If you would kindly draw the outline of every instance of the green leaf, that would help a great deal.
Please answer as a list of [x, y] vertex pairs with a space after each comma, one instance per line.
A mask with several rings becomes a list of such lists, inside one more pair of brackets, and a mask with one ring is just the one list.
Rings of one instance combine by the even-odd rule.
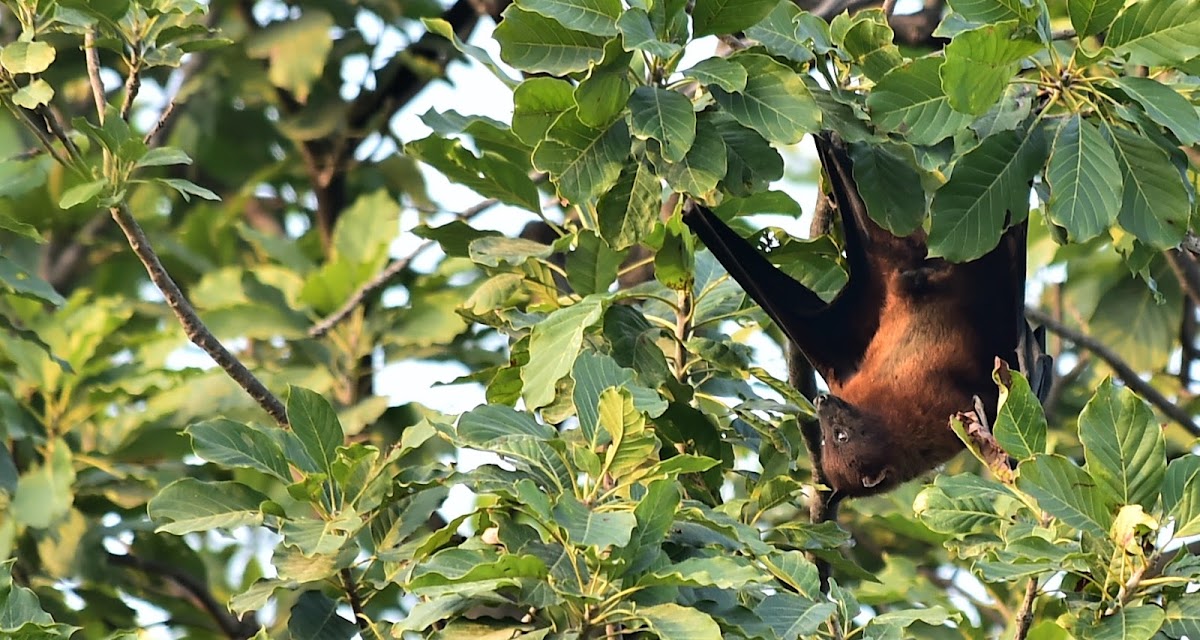
[[1104, 130], [1112, 143], [1123, 180], [1121, 210], [1117, 219], [1122, 227], [1153, 248], [1164, 249], [1175, 246], [1182, 240], [1190, 214], [1189, 198], [1179, 173], [1171, 163], [1166, 152], [1147, 139], [1127, 129], [1105, 125]]
[[1150, 119], [1170, 130], [1183, 145], [1192, 145], [1200, 140], [1200, 113], [1181, 95], [1170, 87], [1150, 78], [1132, 77], [1120, 77], [1112, 81], [1130, 97], [1141, 105]]
[[739, 589], [750, 584], [763, 582], [769, 580], [770, 576], [746, 561], [726, 556], [692, 557], [658, 570], [638, 580], [640, 585], [661, 585], [703, 587], [716, 587], [720, 589]]
[[6, 45], [0, 51], [0, 66], [13, 74], [35, 74], [46, 71], [56, 58], [56, 50], [50, 45], [44, 42], [36, 41], [27, 42], [17, 41]]
[[757, 132], [741, 125], [727, 115], [719, 112], [708, 112], [701, 116], [700, 124], [701, 128], [713, 126], [725, 144], [727, 169], [721, 183], [729, 193], [735, 196], [747, 196], [765, 191], [770, 184], [784, 176], [784, 162], [779, 153]]
[[14, 294], [58, 306], [64, 305], [66, 301], [48, 282], [29, 272], [14, 262], [0, 254], [0, 287]]
[[45, 80], [38, 78], [35, 81], [25, 85], [12, 95], [12, 101], [19, 107], [23, 107], [27, 109], [35, 109], [43, 104], [49, 104], [54, 97], [54, 88]]
[[1042, 45], [1016, 21], [1012, 20], [995, 24], [989, 24], [957, 34], [945, 49], [945, 61], [940, 70], [941, 84], [949, 99], [949, 103], [955, 110], [972, 115], [981, 115], [998, 101], [1018, 68], [1021, 60], [1041, 50]]
[[520, 370], [523, 383], [522, 396], [530, 409], [541, 408], [553, 401], [555, 396], [555, 383], [570, 371], [582, 345], [584, 331], [596, 323], [601, 317], [605, 304], [599, 297], [589, 297], [576, 304], [555, 311], [544, 320], [535, 325], [532, 331], [529, 350], [531, 360]]
[[1105, 45], [1122, 54], [1128, 54], [1131, 62], [1144, 65], [1167, 65], [1181, 63], [1200, 55], [1200, 11], [1193, 0], [1145, 0], [1129, 4], [1116, 19], [1105, 38]]
[[527, 168], [519, 167], [495, 152], [484, 152], [481, 156], [477, 156], [463, 146], [461, 142], [434, 135], [423, 139], [410, 142], [403, 147], [406, 154], [428, 164], [444, 174], [452, 181], [468, 187], [485, 196], [535, 212], [540, 211], [540, 199], [537, 188], [529, 177]]
[[261, 429], [222, 418], [218, 418], [191, 425], [185, 431], [192, 437], [194, 453], [201, 458], [226, 467], [248, 467], [267, 473], [287, 482], [292, 480], [288, 463], [278, 442]]
[[1023, 138], [1015, 132], [1003, 132], [989, 137], [958, 161], [949, 181], [934, 194], [931, 206], [931, 221], [928, 244], [930, 257], [940, 256], [956, 262], [972, 260], [985, 254], [996, 246], [1004, 230], [1006, 219], [1013, 225], [1028, 215], [1030, 182], [1042, 167], [1046, 157], [1044, 138], [1039, 128]]
[[1046, 447], [1047, 423], [1043, 409], [1037, 397], [1033, 394], [1025, 377], [1015, 371], [1011, 375], [1012, 381], [1011, 388], [1000, 386], [999, 393], [999, 407], [993, 431], [998, 444], [1012, 457], [1022, 460], [1044, 452]]
[[655, 278], [662, 284], [675, 291], [682, 291], [690, 289], [693, 279], [695, 255], [691, 237], [678, 218], [674, 218], [667, 226], [662, 245], [655, 253]]
[[[744, 30], [745, 36], [759, 42], [771, 53], [801, 63], [811, 60], [815, 57], [810, 48], [811, 37], [802, 36], [798, 20], [804, 13], [791, 0], [780, 0], [764, 19]], [[728, 91], [735, 91], [740, 89], [722, 86]], [[724, 59], [721, 58], [713, 58], [705, 62]]]
[[670, 187], [674, 190], [703, 198], [715, 189], [727, 171], [727, 154], [724, 142], [719, 133], [710, 129], [703, 129], [698, 134], [689, 151], [682, 161], [675, 163], [668, 163], [665, 169], [661, 172]]
[[746, 68], [739, 64], [726, 58], [716, 57], [706, 59], [681, 73], [686, 77], [692, 78], [703, 85], [715, 85], [728, 92], [739, 92], [745, 89], [748, 78]]
[[621, 169], [630, 153], [630, 139], [626, 119], [618, 118], [606, 128], [592, 128], [583, 123], [574, 110], [562, 114], [546, 133], [546, 138], [538, 144], [533, 154], [533, 164], [538, 170], [550, 173], [560, 195], [571, 203], [583, 203], [611, 188], [619, 177]]
[[275, 86], [289, 91], [301, 103], [307, 102], [312, 87], [321, 77], [334, 42], [330, 32], [335, 26], [333, 17], [324, 11], [308, 7], [298, 17], [273, 22], [264, 28], [254, 31], [247, 37], [245, 45], [246, 53], [250, 58], [268, 59], [268, 78]]
[[[24, 161], [14, 160], [9, 160], [0, 164], [0, 197], [13, 197], [20, 196], [46, 184], [47, 174], [41, 162], [37, 160]], [[0, 228], [19, 233], [37, 241], [44, 242], [34, 226], [12, 219], [10, 212], [0, 213]]]
[[513, 3], [504, 12], [501, 21], [493, 34], [501, 48], [500, 56], [503, 61], [520, 70], [530, 72], [542, 72], [558, 76], [580, 71], [586, 71], [590, 65], [604, 58], [604, 48], [607, 38], [565, 28], [557, 21], [534, 12], [525, 10]]
[[609, 436], [610, 444], [604, 452], [604, 459], [601, 471], [596, 477], [631, 478], [636, 470], [656, 461], [659, 442], [652, 433], [647, 433], [645, 415], [636, 409], [628, 389], [608, 388], [601, 392], [597, 407], [599, 424]]
[[1002, 485], [994, 481], [968, 474], [953, 476], [939, 475], [932, 486], [926, 487], [917, 497], [913, 504], [913, 510], [923, 523], [933, 531], [949, 534], [960, 534], [993, 530], [1004, 524], [1003, 505], [997, 502], [1012, 499], [1011, 493]]
[[573, 93], [577, 116], [587, 126], [601, 128], [613, 122], [622, 113], [629, 101], [633, 88], [629, 71], [632, 55], [624, 51], [617, 39], [612, 39], [605, 46], [605, 55], [602, 62], [592, 66], [586, 78], [579, 82]]
[[158, 525], [157, 531], [180, 535], [187, 533], [208, 531], [214, 529], [232, 529], [242, 526], [256, 526], [262, 523], [263, 517], [259, 505], [269, 500], [267, 496], [241, 483], [229, 481], [203, 481], [192, 478], [183, 478], [168, 485], [148, 502], [147, 509], [150, 519]]
[[693, 110], [691, 101], [678, 92], [666, 90], [655, 87], [638, 87], [629, 99], [630, 119], [630, 132], [639, 139], [655, 139], [661, 143], [663, 156], [671, 162], [679, 162], [683, 159], [692, 145], [696, 135], [696, 115]]
[[646, 493], [634, 508], [634, 514], [637, 524], [631, 536], [630, 543], [623, 547], [621, 554], [626, 560], [625, 576], [636, 576], [645, 571], [662, 555], [661, 544], [669, 531], [681, 502], [679, 490], [674, 480], [663, 479], [651, 482]]
[[575, 382], [573, 398], [580, 427], [586, 443], [597, 443], [599, 420], [598, 404], [603, 391], [610, 388], [619, 388], [628, 390], [637, 409], [654, 417], [661, 415], [667, 408], [667, 404], [655, 390], [635, 382], [636, 375], [633, 370], [619, 366], [612, 357], [585, 351], [575, 360], [571, 374]]
[[291, 637], [297, 640], [349, 640], [357, 634], [358, 628], [355, 623], [337, 614], [337, 603], [319, 591], [306, 591], [301, 594], [291, 609], [288, 621], [288, 631]]
[[297, 386], [289, 386], [286, 410], [291, 428], [307, 453], [324, 473], [332, 473], [337, 448], [344, 444], [344, 434], [336, 413], [331, 405], [325, 398], [313, 391]]
[[926, 197], [919, 176], [909, 163], [889, 151], [885, 146], [868, 144], [852, 145], [851, 151], [854, 178], [857, 184], [873, 186], [860, 192], [872, 220], [898, 237], [906, 236], [916, 230], [924, 222], [926, 210]]
[[540, 439], [549, 439], [555, 436], [555, 430], [551, 427], [540, 423], [531, 415], [503, 405], [482, 405], [464, 414], [460, 417], [456, 432], [466, 443], [483, 447], [489, 446], [492, 440], [516, 434], [526, 435]]
[[68, 209], [90, 201], [95, 198], [109, 186], [107, 179], [102, 178], [97, 180], [76, 185], [66, 190], [62, 195], [58, 203], [60, 208], [64, 209]]
[[136, 167], [141, 168], [155, 166], [188, 165], [192, 164], [192, 159], [183, 151], [179, 149], [171, 147], [159, 147], [148, 150], [136, 163]]
[[624, 252], [615, 251], [599, 236], [589, 231], [581, 231], [577, 236], [575, 249], [568, 254], [566, 260], [567, 279], [573, 290], [580, 295], [589, 295], [593, 293], [605, 293], [616, 279], [619, 267], [625, 256]]
[[203, 199], [211, 201], [221, 201], [220, 197], [210, 190], [195, 184], [190, 181], [185, 179], [165, 178], [155, 178], [154, 181], [167, 185], [184, 196], [184, 199], [190, 201], [190, 196], [194, 195]]
[[16, 522], [35, 529], [45, 529], [54, 525], [67, 515], [74, 501], [73, 485], [76, 478], [71, 450], [67, 443], [59, 438], [48, 442], [46, 458], [39, 463], [32, 465], [19, 479], [10, 507], [11, 513]]
[[1165, 448], [1163, 434], [1150, 408], [1128, 388], [1115, 388], [1110, 379], [1105, 379], [1079, 416], [1079, 436], [1083, 445], [1088, 473], [1121, 505], [1140, 504], [1149, 512], [1157, 501], [1166, 469]]
[[[517, 86], [518, 82], [509, 76], [492, 58], [487, 51], [480, 47], [464, 43], [458, 36], [452, 24], [442, 18], [422, 18], [421, 22], [428, 30], [445, 38], [451, 42], [456, 49], [479, 63], [491, 72], [494, 76], [511, 89]], [[436, 11], [440, 13], [440, 8]]]
[[882, 130], [902, 134], [910, 142], [917, 145], [933, 145], [965, 127], [973, 119], [968, 115], [956, 111], [949, 105], [949, 99], [942, 89], [942, 82], [939, 74], [943, 61], [939, 58], [930, 57], [917, 59], [905, 65], [895, 68], [880, 80], [867, 99], [866, 104], [878, 127]]
[[1200, 636], [1200, 597], [1193, 593], [1185, 595], [1168, 603], [1165, 612], [1165, 620], [1162, 630], [1169, 638], [1194, 637]]
[[841, 37], [842, 45], [852, 62], [862, 68], [864, 75], [873, 80], [878, 81], [890, 71], [905, 62], [905, 58], [893, 42], [894, 33], [882, 11], [877, 8], [856, 13], [852, 18], [847, 14], [838, 15], [830, 30], [838, 33], [847, 22]]
[[1094, 640], [1149, 640], [1155, 637], [1165, 620], [1165, 611], [1156, 604], [1145, 604], [1138, 606], [1127, 606], [1091, 625], [1085, 626], [1078, 631], [1078, 637]]
[[1175, 537], [1182, 537], [1195, 535], [1200, 532], [1200, 456], [1188, 454], [1171, 461], [1164, 476], [1162, 494], [1163, 511], [1175, 519]]
[[473, 239], [468, 246], [468, 255], [473, 262], [484, 266], [497, 267], [502, 264], [508, 264], [519, 265], [531, 258], [542, 259], [548, 258], [553, 252], [553, 247], [537, 242], [517, 237], [493, 236], [489, 235]]
[[729, 59], [744, 67], [748, 78], [745, 88], [738, 92], [728, 92], [718, 86], [711, 87], [712, 95], [719, 105], [742, 124], [757, 131], [770, 141], [785, 144], [795, 144], [806, 134], [818, 131], [821, 121], [821, 112], [808, 87], [793, 70], [763, 54], [739, 53]]
[[617, 36], [617, 20], [622, 11], [620, 0], [519, 0], [520, 7], [555, 20], [567, 28], [599, 36]]
[[561, 115], [575, 106], [572, 84], [560, 79], [543, 77], [534, 77], [525, 80], [516, 88], [513, 95], [514, 109], [512, 120], [512, 131], [526, 144], [534, 146], [544, 138], [551, 125]]
[[1092, 336], [1100, 340], [1135, 370], [1144, 371], [1165, 366], [1174, 349], [1182, 311], [1177, 304], [1165, 304], [1158, 299], [1161, 294], [1151, 290], [1138, 278], [1126, 277], [1103, 293], [1089, 321]]
[[1111, 25], [1123, 5], [1123, 0], [1076, 0], [1067, 4], [1067, 12], [1078, 37], [1083, 38], [1101, 33]]
[[660, 640], [720, 640], [722, 636], [719, 625], [709, 615], [698, 610], [672, 603], [665, 603], [636, 609], [635, 618], [644, 622], [646, 628], [657, 635]]
[[1072, 527], [1091, 535], [1101, 538], [1106, 537], [1113, 518], [1111, 501], [1107, 500], [1109, 493], [1100, 489], [1094, 479], [1068, 459], [1057, 455], [1039, 454], [1019, 464], [1018, 488], [1034, 497], [1042, 509]]
[[597, 547], [603, 549], [610, 547], [622, 547], [629, 543], [633, 529], [637, 522], [632, 511], [613, 512], [598, 512], [592, 510], [568, 494], [561, 497], [553, 510], [555, 524], [566, 531], [568, 540], [573, 544]]
[[769, 14], [777, 6], [778, 0], [696, 0], [692, 12], [694, 32], [693, 37], [698, 38], [708, 35], [729, 34], [741, 31], [757, 23]]
[[836, 610], [836, 605], [831, 602], [818, 603], [794, 594], [785, 592], [779, 592], [765, 597], [753, 610], [774, 632], [776, 636], [782, 640], [796, 640], [802, 636], [809, 636], [817, 632]]
[[1065, 228], [1068, 236], [1074, 242], [1084, 242], [1107, 230], [1115, 222], [1120, 209], [1121, 174], [1112, 148], [1092, 123], [1075, 113], [1060, 127], [1053, 142], [1045, 177], [1051, 189], [1047, 212], [1051, 220]]
[[622, 37], [623, 46], [626, 51], [643, 51], [657, 57], [666, 59], [676, 55], [682, 48], [679, 44], [661, 41], [656, 32], [650, 18], [646, 11], [638, 7], [632, 7], [623, 11], [617, 21], [616, 26]]
[[624, 166], [615, 185], [600, 196], [597, 205], [600, 232], [611, 247], [620, 251], [639, 243], [650, 234], [659, 218], [662, 201], [662, 189], [659, 177], [647, 162], [635, 161]]
[[950, 5], [954, 12], [959, 14], [968, 21], [980, 23], [992, 23], [1015, 19], [1027, 24], [1032, 23], [1038, 13], [1038, 9], [1035, 3], [1018, 0], [951, 0]]

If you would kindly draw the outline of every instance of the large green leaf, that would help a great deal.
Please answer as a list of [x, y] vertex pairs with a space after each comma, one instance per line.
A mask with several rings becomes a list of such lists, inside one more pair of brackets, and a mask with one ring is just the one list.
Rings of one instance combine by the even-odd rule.
[[1175, 90], [1151, 78], [1131, 77], [1114, 78], [1113, 83], [1119, 87], [1131, 98], [1140, 104], [1150, 119], [1167, 128], [1185, 145], [1191, 145], [1200, 140], [1200, 114], [1192, 104]]
[[527, 174], [528, 169], [517, 166], [502, 156], [488, 151], [478, 157], [458, 141], [434, 135], [407, 143], [404, 148], [406, 154], [428, 164], [444, 174], [451, 180], [466, 186], [485, 196], [532, 211], [540, 211], [540, 202], [537, 189]]
[[501, 59], [515, 68], [529, 72], [542, 72], [561, 76], [569, 73], [587, 70], [591, 64], [602, 59], [607, 38], [566, 28], [556, 20], [524, 9], [514, 3], [503, 12], [503, 19], [493, 34], [501, 48]]
[[1174, 535], [1178, 537], [1193, 536], [1200, 532], [1200, 456], [1189, 454], [1172, 460], [1168, 467], [1162, 483], [1162, 505], [1165, 512], [1175, 519]]
[[1001, 500], [1011, 500], [1011, 495], [1005, 487], [994, 481], [968, 474], [953, 476], [939, 475], [933, 485], [925, 488], [917, 497], [913, 504], [914, 513], [932, 530], [940, 533], [955, 534], [994, 530], [1005, 520], [1002, 511], [1003, 505], [996, 504]]
[[1142, 0], [1128, 5], [1115, 20], [1105, 39], [1106, 46], [1112, 47], [1120, 53], [1127, 53], [1135, 64], [1154, 65], [1180, 63], [1200, 55], [1200, 8], [1194, 0]]
[[1046, 447], [1047, 423], [1043, 409], [1037, 397], [1033, 394], [1025, 377], [1013, 371], [1011, 388], [1001, 386], [999, 394], [999, 407], [993, 431], [998, 444], [1012, 457], [1022, 460], [1044, 452]]
[[1105, 126], [1104, 130], [1112, 142], [1123, 181], [1121, 210], [1118, 217], [1121, 226], [1152, 247], [1161, 249], [1175, 246], [1182, 240], [1190, 214], [1190, 202], [1180, 174], [1171, 163], [1166, 153], [1149, 140], [1127, 129]]
[[650, 483], [646, 493], [633, 509], [637, 524], [631, 536], [631, 540], [622, 550], [622, 555], [626, 560], [625, 575], [630, 576], [637, 576], [651, 566], [663, 553], [660, 546], [674, 521], [681, 501], [679, 489], [674, 480], [658, 480]]
[[18, 41], [6, 44], [0, 52], [0, 66], [12, 74], [35, 74], [43, 72], [52, 64], [56, 57], [56, 49], [46, 42], [36, 41]]
[[696, 609], [672, 603], [664, 603], [636, 609], [636, 618], [642, 621], [645, 627], [652, 632], [661, 640], [719, 640], [723, 637], [719, 626], [711, 616]]
[[616, 280], [619, 267], [626, 254], [610, 248], [606, 241], [592, 231], [582, 231], [577, 235], [575, 248], [566, 257], [566, 269], [568, 282], [576, 293], [583, 295], [607, 292], [610, 285]]
[[678, 92], [666, 90], [655, 87], [638, 87], [630, 97], [628, 105], [630, 110], [630, 130], [633, 135], [641, 139], [653, 139], [659, 141], [664, 157], [672, 162], [680, 162], [691, 147], [696, 135], [696, 115], [693, 110], [691, 101]]
[[623, 10], [615, 25], [622, 36], [624, 48], [629, 51], [642, 51], [661, 58], [669, 58], [677, 54], [682, 48], [679, 44], [672, 42], [663, 42], [656, 33], [650, 17], [645, 11], [637, 6]]
[[[1120, 356], [1125, 362], [1138, 371], [1149, 371], [1165, 366], [1175, 348], [1181, 312], [1178, 304], [1164, 303], [1157, 298], [1165, 291], [1151, 291], [1141, 279], [1127, 276], [1103, 293], [1094, 310], [1088, 324], [1091, 334]], [[1163, 290], [1169, 292], [1164, 284]]]
[[907, 60], [893, 42], [894, 33], [882, 11], [877, 9], [858, 12], [851, 19], [848, 14], [842, 14], [837, 17], [831, 27], [834, 37], [840, 36], [843, 48], [853, 62], [860, 66], [867, 77], [876, 81]]
[[1125, 386], [1117, 390], [1110, 378], [1102, 383], [1084, 409], [1079, 418], [1079, 436], [1084, 448], [1087, 471], [1120, 505], [1141, 504], [1148, 513], [1157, 501], [1166, 469], [1165, 446], [1162, 432], [1148, 405]]
[[321, 395], [302, 387], [290, 386], [287, 401], [287, 415], [292, 430], [307, 453], [323, 472], [331, 473], [337, 448], [344, 444], [344, 435], [342, 427], [331, 404]]
[[755, 608], [755, 613], [774, 631], [776, 636], [782, 640], [796, 640], [802, 636], [806, 637], [816, 632], [821, 626], [836, 610], [836, 604], [829, 602], [818, 603], [794, 594], [785, 592], [778, 592], [763, 599]]
[[660, 416], [667, 407], [667, 403], [656, 391], [635, 381], [636, 374], [633, 370], [621, 367], [611, 356], [585, 352], [576, 359], [571, 373], [575, 382], [573, 398], [580, 427], [586, 441], [590, 443], [604, 443], [598, 439], [602, 431], [598, 430], [600, 417], [598, 407], [602, 392], [610, 388], [628, 389], [635, 407], [653, 417]]
[[1075, 0], [1066, 4], [1072, 25], [1080, 38], [1101, 33], [1110, 26], [1123, 5], [1123, 0]]
[[1023, 137], [1015, 132], [1003, 132], [989, 137], [958, 161], [949, 181], [935, 193], [931, 205], [931, 221], [928, 244], [930, 256], [942, 256], [954, 261], [965, 261], [981, 257], [996, 246], [1004, 230], [1005, 223], [1014, 224], [1025, 218], [1029, 209], [1030, 181], [1042, 167], [1046, 156], [1044, 138], [1039, 128]]
[[740, 124], [726, 114], [716, 112], [704, 114], [699, 121], [701, 127], [713, 126], [725, 144], [726, 156], [726, 170], [724, 178], [721, 182], [727, 192], [735, 196], [748, 196], [765, 191], [769, 185], [784, 176], [784, 162], [779, 153], [759, 133]]
[[593, 510], [570, 495], [563, 495], [553, 509], [555, 524], [565, 531], [570, 542], [580, 545], [594, 546], [603, 549], [609, 547], [622, 547], [629, 543], [633, 529], [637, 522], [632, 511], [610, 511], [604, 512]]
[[741, 53], [729, 58], [745, 68], [748, 78], [745, 88], [738, 92], [728, 92], [716, 85], [710, 88], [718, 104], [742, 124], [757, 131], [770, 141], [785, 144], [795, 144], [807, 133], [815, 132], [820, 127], [821, 113], [808, 87], [793, 70], [765, 55], [754, 53]]
[[294, 19], [273, 22], [269, 25], [252, 33], [246, 40], [246, 55], [252, 58], [263, 58], [268, 60], [269, 66], [268, 77], [275, 86], [289, 91], [301, 102], [306, 102], [313, 86], [321, 77], [334, 42], [329, 33], [334, 26], [334, 19], [328, 12], [309, 7]]
[[186, 431], [192, 438], [194, 452], [201, 458], [223, 466], [253, 468], [288, 482], [292, 480], [288, 463], [278, 442], [260, 428], [221, 418], [217, 418], [189, 426]]
[[513, 94], [514, 110], [512, 118], [512, 131], [527, 145], [536, 146], [544, 137], [550, 127], [558, 117], [575, 106], [572, 85], [564, 80], [545, 77], [533, 77], [525, 80], [515, 89]]
[[1078, 630], [1078, 637], [1094, 640], [1149, 640], [1155, 637], [1165, 620], [1165, 613], [1162, 607], [1152, 603], [1127, 606], [1103, 618], [1091, 625], [1086, 626]]
[[495, 439], [516, 434], [526, 435], [540, 439], [551, 439], [556, 431], [551, 427], [540, 423], [529, 413], [516, 410], [510, 407], [501, 405], [482, 405], [460, 416], [456, 432], [465, 444], [486, 447]]
[[919, 145], [932, 145], [952, 135], [969, 124], [971, 117], [952, 108], [944, 91], [939, 73], [943, 62], [941, 58], [928, 57], [918, 59], [894, 69], [881, 79], [868, 97], [866, 103], [880, 129], [901, 134], [911, 143]]
[[991, 23], [1015, 19], [1027, 24], [1032, 23], [1038, 12], [1037, 4], [1020, 0], [951, 0], [950, 5], [954, 12], [960, 15], [968, 21], [980, 23]]
[[897, 236], [905, 236], [916, 230], [926, 218], [926, 196], [918, 174], [909, 163], [891, 153], [886, 146], [869, 144], [853, 145], [851, 152], [854, 178], [857, 184], [870, 186], [859, 191], [872, 219], [885, 229]]
[[297, 599], [290, 612], [287, 626], [290, 637], [300, 640], [349, 640], [357, 635], [358, 627], [354, 622], [339, 615], [337, 611], [338, 603], [319, 591], [305, 591]]
[[617, 20], [622, 11], [620, 0], [521, 0], [517, 3], [520, 7], [553, 19], [570, 29], [598, 36], [617, 36]]
[[639, 580], [640, 585], [662, 585], [702, 587], [711, 586], [723, 589], [739, 589], [753, 583], [764, 582], [770, 579], [769, 574], [745, 561], [734, 557], [715, 556], [689, 558], [654, 572]]
[[630, 152], [630, 139], [626, 119], [619, 118], [605, 128], [593, 128], [583, 123], [573, 109], [562, 114], [546, 133], [546, 139], [539, 143], [533, 154], [533, 162], [536, 169], [550, 173], [560, 195], [572, 203], [582, 203], [604, 192], [615, 184]]
[[586, 78], [579, 82], [573, 93], [577, 116], [586, 126], [604, 128], [615, 120], [625, 110], [633, 88], [629, 72], [629, 67], [632, 55], [623, 49], [618, 39], [612, 39], [605, 46], [605, 54], [601, 63], [592, 66]]
[[1020, 463], [1018, 482], [1020, 489], [1033, 496], [1043, 510], [1074, 528], [1099, 538], [1106, 538], [1113, 519], [1112, 504], [1108, 491], [1100, 489], [1093, 478], [1081, 468], [1068, 459], [1057, 455], [1039, 454]]
[[533, 327], [529, 348], [530, 360], [521, 370], [521, 378], [523, 382], [522, 396], [530, 409], [540, 408], [552, 402], [555, 396], [555, 383], [570, 371], [582, 344], [584, 331], [596, 323], [602, 315], [604, 304], [600, 298], [589, 297], [576, 304], [557, 310]]
[[945, 61], [940, 70], [941, 83], [952, 107], [958, 111], [973, 115], [981, 115], [999, 100], [1022, 59], [1039, 51], [1043, 46], [1015, 20], [1011, 20], [982, 26], [956, 34], [945, 50]]
[[597, 204], [597, 212], [601, 234], [615, 250], [623, 250], [640, 242], [650, 234], [659, 218], [662, 199], [662, 187], [658, 176], [646, 161], [634, 161], [624, 166], [615, 185], [601, 196]]
[[48, 282], [24, 269], [16, 263], [1, 255], [0, 256], [0, 288], [20, 296], [34, 299], [57, 306], [65, 304], [65, 300]]
[[178, 535], [215, 529], [232, 529], [243, 526], [255, 526], [262, 523], [261, 505], [268, 500], [267, 496], [241, 483], [229, 481], [203, 481], [192, 478], [183, 478], [168, 485], [148, 502], [147, 511], [150, 519], [158, 525], [157, 530]]
[[47, 458], [39, 464], [34, 464], [20, 476], [9, 508], [12, 517], [20, 524], [37, 529], [50, 528], [67, 515], [75, 499], [73, 488], [76, 477], [71, 449], [65, 440], [55, 439], [46, 445]]
[[1116, 221], [1120, 208], [1121, 174], [1112, 148], [1091, 122], [1075, 113], [1060, 127], [1053, 142], [1045, 176], [1051, 188], [1048, 212], [1050, 219], [1066, 229], [1068, 237], [1075, 242], [1087, 241], [1105, 231]]
[[777, 4], [779, 0], [696, 0], [692, 12], [694, 31], [693, 36], [697, 38], [708, 35], [728, 34], [735, 33], [753, 25], [766, 17]]
[[727, 172], [727, 154], [723, 140], [718, 132], [708, 127], [698, 132], [697, 137], [689, 151], [682, 161], [668, 164], [661, 173], [673, 190], [686, 193], [703, 198], [713, 191]]
[[780, 0], [764, 19], [744, 30], [745, 36], [761, 43], [770, 53], [787, 58], [795, 62], [806, 62], [813, 59], [814, 55], [808, 43], [811, 39], [801, 36], [797, 19], [804, 13], [790, 0]]

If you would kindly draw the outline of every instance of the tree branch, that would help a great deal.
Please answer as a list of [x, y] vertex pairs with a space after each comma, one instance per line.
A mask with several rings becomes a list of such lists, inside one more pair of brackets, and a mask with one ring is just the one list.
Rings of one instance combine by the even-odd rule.
[[1036, 577], [1031, 577], [1026, 588], [1024, 598], [1015, 618], [1017, 624], [1014, 636], [1014, 640], [1025, 640], [1030, 629], [1033, 619], [1033, 607], [1035, 602], [1038, 589], [1038, 581]]
[[146, 574], [153, 575], [172, 582], [189, 595], [216, 623], [224, 635], [231, 639], [244, 640], [258, 633], [259, 625], [253, 620], [241, 620], [231, 614], [225, 606], [218, 602], [204, 583], [172, 564], [142, 558], [131, 554], [121, 555], [107, 553], [107, 559], [111, 564], [136, 570]]
[[1132, 389], [1157, 408], [1165, 415], [1188, 430], [1193, 435], [1200, 434], [1200, 426], [1196, 425], [1191, 414], [1171, 401], [1159, 391], [1141, 378], [1121, 357], [1105, 344], [1056, 320], [1039, 309], [1026, 308], [1027, 317], [1080, 347], [1089, 350], [1108, 364], [1127, 387]]
[[189, 340], [202, 349], [281, 426], [289, 426], [285, 407], [277, 397], [269, 391], [255, 375], [215, 337], [199, 317], [195, 310], [161, 263], [143, 231], [125, 204], [110, 208], [111, 215], [124, 234], [130, 247], [144, 266], [151, 280], [162, 293], [167, 303], [180, 322]]

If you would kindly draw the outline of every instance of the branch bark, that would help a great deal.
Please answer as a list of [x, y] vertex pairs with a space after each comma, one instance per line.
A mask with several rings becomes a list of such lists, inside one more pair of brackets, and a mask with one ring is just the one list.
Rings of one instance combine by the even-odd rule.
[[1105, 344], [1056, 320], [1038, 309], [1026, 308], [1026, 317], [1044, 326], [1049, 330], [1072, 342], [1077, 346], [1086, 349], [1105, 361], [1125, 384], [1161, 411], [1165, 415], [1188, 430], [1192, 435], [1200, 435], [1200, 427], [1195, 423], [1192, 415], [1181, 407], [1171, 401], [1159, 391], [1139, 376], [1121, 357]]
[[190, 574], [173, 565], [143, 558], [131, 554], [121, 555], [109, 553], [107, 557], [109, 564], [132, 569], [161, 578], [173, 583], [190, 596], [214, 621], [226, 637], [237, 640], [244, 640], [256, 635], [260, 626], [253, 620], [241, 620], [231, 614], [225, 606], [216, 600], [206, 585]]

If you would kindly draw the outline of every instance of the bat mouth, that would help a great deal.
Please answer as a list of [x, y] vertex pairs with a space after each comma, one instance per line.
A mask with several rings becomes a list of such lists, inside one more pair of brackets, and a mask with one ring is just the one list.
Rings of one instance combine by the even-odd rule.
[[886, 467], [877, 474], [872, 476], [864, 475], [861, 480], [862, 484], [865, 488], [873, 488], [883, 483], [887, 478], [889, 474], [889, 470]]

